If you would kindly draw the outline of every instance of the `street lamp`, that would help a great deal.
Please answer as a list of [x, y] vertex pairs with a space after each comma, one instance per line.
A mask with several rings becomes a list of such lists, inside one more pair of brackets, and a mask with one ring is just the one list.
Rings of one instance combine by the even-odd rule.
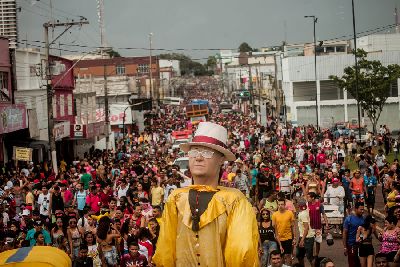
[[306, 18], [312, 18], [313, 20], [313, 25], [314, 51], [314, 70], [316, 90], [315, 109], [316, 107], [316, 118], [317, 130], [319, 130], [318, 105], [318, 94], [317, 75], [317, 64], [316, 45], [316, 24], [318, 19], [316, 16], [312, 15], [313, 16], [303, 16]]
[[357, 40], [355, 22], [355, 17], [354, 4], [354, 0], [352, 0], [352, 16], [353, 30], [354, 48], [355, 68], [355, 83], [357, 107], [358, 117], [358, 132], [360, 143], [361, 141], [361, 121], [360, 108], [360, 104], [358, 96], [358, 86], [359, 72], [358, 68], [357, 51], [357, 46], [356, 42]]

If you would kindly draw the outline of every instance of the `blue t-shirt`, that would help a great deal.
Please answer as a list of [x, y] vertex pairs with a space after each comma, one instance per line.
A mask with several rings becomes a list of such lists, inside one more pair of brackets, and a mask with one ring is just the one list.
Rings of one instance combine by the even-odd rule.
[[255, 186], [257, 181], [256, 179], [257, 173], [258, 175], [258, 170], [254, 168], [250, 171], [250, 172], [252, 184], [252, 186]]
[[[30, 246], [34, 246], [36, 245], [36, 241], [34, 237], [36, 230], [33, 228], [27, 232], [26, 239], [27, 240], [30, 242]], [[42, 229], [41, 231], [43, 235], [44, 239], [44, 243], [47, 245], [51, 244], [51, 238], [49, 232], [46, 230]]]
[[75, 194], [75, 195], [77, 202], [77, 206], [78, 210], [83, 210], [86, 204], [86, 202], [87, 192], [85, 191], [82, 192], [78, 191]]
[[373, 190], [374, 186], [377, 186], [377, 180], [375, 176], [367, 177], [365, 174], [364, 179], [364, 181], [366, 188], [367, 186], [368, 194], [373, 193]]
[[347, 216], [342, 227], [348, 231], [347, 241], [347, 245], [352, 246], [356, 243], [356, 235], [358, 227], [364, 224], [364, 217], [360, 217], [353, 215], [349, 215], [351, 216]]

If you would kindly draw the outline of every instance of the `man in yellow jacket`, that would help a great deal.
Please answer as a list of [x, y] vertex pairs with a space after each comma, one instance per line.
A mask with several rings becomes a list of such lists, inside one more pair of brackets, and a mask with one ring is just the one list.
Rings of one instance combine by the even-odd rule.
[[189, 155], [189, 168], [193, 177], [194, 185], [174, 190], [169, 197], [165, 205], [157, 248], [153, 261], [157, 267], [166, 266], [188, 267], [193, 266], [258, 266], [258, 229], [255, 214], [251, 205], [240, 191], [236, 189], [218, 186], [220, 168], [224, 161], [235, 161], [235, 155], [227, 149], [227, 130], [222, 126], [209, 122], [201, 122], [191, 143], [181, 145], [181, 149]]

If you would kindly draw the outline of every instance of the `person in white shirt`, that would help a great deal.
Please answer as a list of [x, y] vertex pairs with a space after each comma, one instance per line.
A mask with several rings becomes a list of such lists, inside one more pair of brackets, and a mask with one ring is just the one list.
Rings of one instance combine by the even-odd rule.
[[168, 198], [168, 197], [173, 190], [177, 189], [177, 187], [173, 182], [173, 178], [170, 178], [167, 183], [167, 186], [166, 184], [164, 191], [165, 189], [164, 198], [164, 202], [166, 202]]
[[[279, 187], [280, 191], [285, 193], [286, 194], [290, 194], [291, 190], [291, 176], [288, 167], [286, 165], [285, 169], [285, 172], [283, 173], [281, 173], [281, 177], [279, 179]], [[282, 175], [283, 174], [285, 175]]]
[[378, 153], [375, 157], [376, 165], [377, 163], [378, 168], [382, 168], [385, 164], [386, 159], [382, 149], [380, 149], [379, 148]]
[[299, 145], [295, 151], [296, 159], [297, 163], [300, 164], [304, 159], [304, 155], [305, 153], [303, 148]]
[[42, 192], [38, 197], [38, 203], [40, 206], [40, 215], [48, 217], [49, 216], [50, 204], [50, 193], [45, 185], [43, 186], [42, 187]]
[[329, 186], [324, 194], [325, 203], [331, 203], [329, 204], [334, 205], [341, 206], [343, 203], [343, 199], [345, 195], [345, 191], [343, 187], [344, 186], [339, 185], [339, 179], [337, 178], [333, 178], [332, 181], [332, 186]]

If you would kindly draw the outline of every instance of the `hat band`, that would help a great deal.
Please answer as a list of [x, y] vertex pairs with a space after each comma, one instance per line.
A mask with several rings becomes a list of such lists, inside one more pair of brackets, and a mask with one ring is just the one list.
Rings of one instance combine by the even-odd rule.
[[195, 136], [192, 140], [192, 142], [197, 143], [195, 142], [203, 143], [207, 143], [211, 144], [218, 145], [226, 149], [227, 149], [227, 146], [221, 141], [215, 138], [206, 136]]

